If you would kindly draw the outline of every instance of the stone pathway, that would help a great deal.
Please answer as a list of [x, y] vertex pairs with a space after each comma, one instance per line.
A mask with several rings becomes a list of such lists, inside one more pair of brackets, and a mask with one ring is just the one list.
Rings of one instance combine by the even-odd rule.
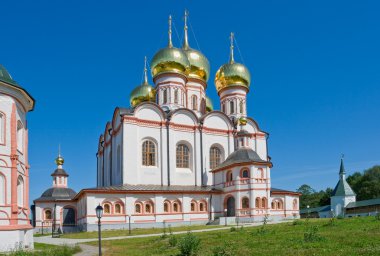
[[[74, 256], [97, 256], [98, 254], [98, 247], [90, 245], [83, 244], [79, 244], [79, 247], [83, 250], [80, 252], [75, 254]], [[103, 252], [106, 250], [102, 249], [102, 253]]]

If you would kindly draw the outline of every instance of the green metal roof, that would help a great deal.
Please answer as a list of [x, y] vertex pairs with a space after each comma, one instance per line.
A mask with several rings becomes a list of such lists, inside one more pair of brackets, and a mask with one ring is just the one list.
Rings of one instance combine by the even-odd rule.
[[307, 209], [308, 208], [300, 209], [300, 214], [308, 213], [321, 212], [330, 211], [331, 209], [330, 205], [326, 205], [324, 206], [311, 208]]
[[332, 196], [354, 196], [356, 195], [350, 186], [344, 178], [340, 179], [335, 188], [332, 194]]
[[23, 88], [14, 80], [13, 79], [7, 70], [4, 66], [0, 64], [0, 81], [5, 83], [16, 89], [21, 91], [25, 93], [29, 98], [28, 100], [31, 106], [29, 110], [30, 111], [32, 111], [34, 108], [35, 104], [35, 100], [28, 92], [28, 91]]
[[349, 203], [346, 207], [347, 208], [352, 208], [368, 206], [375, 205], [380, 205], [380, 198], [376, 198], [376, 199], [365, 200], [354, 202]]
[[4, 66], [0, 64], [0, 80], [14, 85], [18, 86], [17, 82], [13, 80], [11, 76]]

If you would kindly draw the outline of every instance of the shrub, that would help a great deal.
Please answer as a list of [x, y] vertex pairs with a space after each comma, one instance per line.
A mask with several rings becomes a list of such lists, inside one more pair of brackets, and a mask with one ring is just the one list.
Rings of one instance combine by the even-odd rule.
[[319, 234], [318, 233], [319, 230], [317, 226], [311, 226], [307, 228], [304, 234], [304, 241], [307, 242], [315, 242], [323, 240], [323, 237]]
[[292, 223], [292, 225], [302, 225], [303, 224], [301, 220], [294, 220]]
[[200, 245], [200, 239], [196, 236], [189, 232], [180, 240], [179, 244], [178, 242], [178, 247], [180, 251], [180, 256], [192, 256], [197, 255]]
[[174, 247], [176, 246], [178, 241], [176, 236], [172, 235], [170, 235], [169, 238], [168, 243], [169, 241], [169, 245], [170, 247]]
[[229, 247], [225, 245], [221, 246], [218, 246], [213, 248], [212, 253], [213, 256], [232, 256], [236, 255], [234, 251]]
[[234, 232], [238, 230], [234, 227], [231, 227], [230, 230], [230, 232]]

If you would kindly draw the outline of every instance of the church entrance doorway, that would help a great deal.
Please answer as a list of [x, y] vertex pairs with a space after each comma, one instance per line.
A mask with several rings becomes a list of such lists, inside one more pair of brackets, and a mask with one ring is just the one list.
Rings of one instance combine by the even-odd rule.
[[232, 196], [227, 199], [227, 217], [235, 216], [235, 198]]

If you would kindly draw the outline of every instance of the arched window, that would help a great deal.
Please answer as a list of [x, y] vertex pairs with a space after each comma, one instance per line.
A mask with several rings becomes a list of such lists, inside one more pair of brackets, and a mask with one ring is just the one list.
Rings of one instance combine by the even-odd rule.
[[294, 199], [293, 202], [293, 210], [298, 210], [298, 203], [297, 199]]
[[260, 196], [259, 198], [258, 196], [255, 200], [255, 207], [257, 208], [261, 208], [260, 202], [261, 202]]
[[202, 112], [202, 113], [206, 113], [206, 101], [203, 97], [201, 100], [201, 108], [200, 108]]
[[249, 199], [246, 197], [245, 196], [242, 200], [242, 208], [245, 209], [249, 209]]
[[192, 95], [191, 97], [192, 107], [193, 110], [197, 110], [198, 108], [197, 100], [197, 96], [196, 95]]
[[156, 166], [156, 147], [154, 142], [149, 140], [147, 140], [143, 142], [142, 149], [142, 164], [145, 166]]
[[210, 169], [213, 169], [217, 167], [221, 162], [221, 151], [218, 147], [214, 146], [210, 148]]
[[103, 207], [104, 211], [103, 210], [104, 214], [111, 214], [111, 208], [110, 204], [106, 203], [106, 205], [105, 203]]
[[232, 171], [228, 171], [226, 175], [226, 180], [227, 182], [231, 182], [233, 180], [233, 176]]
[[163, 92], [163, 104], [166, 104], [168, 101], [168, 96], [167, 89], [164, 89]]
[[249, 178], [249, 171], [246, 169], [242, 171], [242, 177], [241, 178], [245, 179]]
[[189, 168], [190, 166], [190, 157], [189, 148], [184, 144], [179, 144], [178, 146], [177, 144], [176, 155], [176, 167], [179, 168]]
[[146, 202], [145, 205], [145, 213], [149, 213], [147, 214], [153, 213], [153, 203], [151, 202]]
[[261, 208], [267, 208], [267, 200], [264, 196], [264, 198], [262, 198]]
[[5, 205], [6, 203], [5, 193], [6, 191], [5, 187], [6, 187], [5, 177], [4, 175], [0, 173], [0, 205]]
[[19, 207], [23, 207], [24, 205], [24, 182], [22, 177], [20, 175], [17, 181], [17, 202]]
[[222, 112], [226, 113], [225, 103], [223, 103], [222, 106]]
[[52, 220], [52, 213], [50, 209], [48, 209], [44, 211], [45, 218], [43, 219], [48, 220]]
[[178, 89], [175, 89], [174, 92], [174, 103], [177, 104], [179, 103], [179, 96]]
[[195, 212], [196, 210], [196, 202], [192, 201], [191, 204], [191, 212]]
[[272, 209], [276, 209], [276, 205], [274, 201], [272, 201], [271, 206]]
[[5, 118], [4, 114], [0, 112], [0, 144], [3, 144], [5, 141]]
[[244, 105], [243, 100], [240, 100], [239, 105], [240, 109], [240, 113], [243, 114], [244, 110]]
[[176, 201], [174, 202], [173, 203], [173, 212], [181, 212], [180, 202]]
[[121, 204], [117, 203], [115, 205], [115, 214], [121, 214], [122, 213], [122, 209]]
[[141, 203], [136, 203], [135, 206], [135, 213], [140, 214], [142, 213], [142, 207]]
[[207, 211], [207, 203], [203, 201], [202, 200], [199, 204], [199, 210], [200, 212], [204, 212]]
[[18, 120], [17, 127], [17, 149], [21, 152], [23, 152], [23, 138], [24, 140], [23, 135], [23, 126], [21, 122], [19, 121]]
[[234, 102], [232, 101], [230, 101], [229, 105], [230, 103], [230, 114], [233, 114], [235, 112], [234, 107]]
[[166, 213], [170, 212], [170, 203], [167, 201], [165, 201], [164, 204], [164, 212]]

